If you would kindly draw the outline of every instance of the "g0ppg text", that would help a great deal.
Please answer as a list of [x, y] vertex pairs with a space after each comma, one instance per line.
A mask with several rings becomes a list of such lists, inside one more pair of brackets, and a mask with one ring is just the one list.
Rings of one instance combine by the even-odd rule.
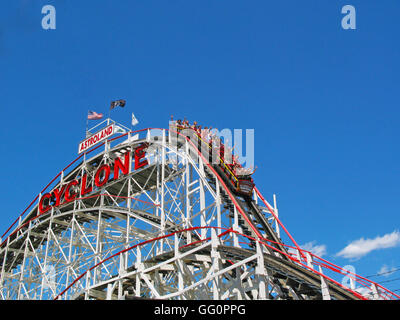
[[246, 311], [245, 309], [245, 305], [231, 305], [227, 304], [221, 305], [216, 305], [210, 304], [212, 305], [200, 305], [198, 308], [198, 313], [202, 315], [230, 315], [237, 314], [244, 315]]

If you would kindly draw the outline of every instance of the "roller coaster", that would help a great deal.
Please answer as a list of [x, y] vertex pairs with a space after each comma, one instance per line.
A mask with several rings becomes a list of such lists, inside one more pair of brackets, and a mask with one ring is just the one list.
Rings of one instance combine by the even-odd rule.
[[[235, 167], [225, 159], [220, 146], [216, 153], [213, 142], [192, 129], [172, 124], [167, 128], [150, 128], [134, 131], [128, 130], [101, 141], [82, 153], [46, 185], [1, 237], [0, 254], [0, 300], [110, 300], [155, 299], [216, 300], [370, 300], [396, 300], [400, 297], [377, 283], [346, 270], [299, 247], [280, 219], [275, 199], [272, 205], [263, 197], [250, 174], [239, 174], [240, 164]], [[342, 277], [349, 277], [351, 285], [347, 286], [341, 283]], [[107, 118], [107, 125], [118, 125]]]

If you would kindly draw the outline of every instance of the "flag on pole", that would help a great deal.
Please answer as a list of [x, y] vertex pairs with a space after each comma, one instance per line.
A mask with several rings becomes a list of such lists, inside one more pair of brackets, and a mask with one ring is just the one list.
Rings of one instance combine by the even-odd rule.
[[97, 113], [93, 111], [88, 111], [88, 115], [87, 119], [90, 120], [98, 120], [103, 118], [103, 114], [101, 113]]
[[126, 130], [122, 129], [121, 127], [116, 125], [114, 131], [116, 133], [126, 133]]
[[110, 110], [111, 110], [116, 107], [118, 106], [123, 107], [125, 106], [126, 102], [125, 100], [121, 99], [120, 100], [112, 101], [110, 105]]
[[132, 114], [132, 126], [134, 126], [138, 124], [139, 122], [136, 118], [133, 112]]

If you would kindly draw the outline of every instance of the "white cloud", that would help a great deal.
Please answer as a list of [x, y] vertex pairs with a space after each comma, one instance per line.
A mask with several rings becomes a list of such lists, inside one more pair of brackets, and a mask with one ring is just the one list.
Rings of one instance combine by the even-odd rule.
[[386, 265], [383, 265], [379, 271], [378, 271], [377, 275], [381, 275], [385, 277], [387, 277], [393, 274], [397, 269], [394, 267], [393, 267], [389, 269], [390, 268]]
[[[326, 245], [315, 245], [316, 241], [310, 241], [312, 242], [308, 242], [303, 245], [300, 245], [300, 248], [310, 252], [317, 256], [321, 257], [326, 254], [327, 250], [326, 249]], [[289, 249], [289, 253], [296, 254], [296, 250], [294, 249]]]
[[381, 237], [379, 236], [373, 239], [366, 239], [362, 238], [358, 240], [353, 241], [338, 253], [337, 252], [337, 256], [341, 256], [345, 258], [352, 259], [358, 259], [364, 256], [374, 250], [394, 247], [400, 244], [400, 233], [397, 229], [393, 232], [385, 235]]
[[315, 245], [315, 241], [312, 241], [300, 246], [303, 249], [309, 251], [314, 254], [320, 257], [321, 257], [326, 254], [326, 245]]

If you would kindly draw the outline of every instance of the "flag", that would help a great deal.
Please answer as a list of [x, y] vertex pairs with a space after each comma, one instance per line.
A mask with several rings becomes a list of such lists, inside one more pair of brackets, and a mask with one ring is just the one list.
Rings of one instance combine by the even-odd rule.
[[134, 126], [140, 122], [136, 119], [136, 118], [132, 112], [132, 126]]
[[89, 111], [88, 114], [88, 115], [87, 119], [90, 120], [98, 120], [103, 118], [103, 114], [101, 113], [99, 114], [93, 111]]
[[118, 106], [123, 107], [125, 106], [126, 102], [125, 100], [121, 99], [120, 100], [112, 101], [110, 105], [110, 110], [111, 110], [116, 107]]
[[126, 133], [126, 131], [120, 127], [119, 126], [115, 126], [115, 133]]

